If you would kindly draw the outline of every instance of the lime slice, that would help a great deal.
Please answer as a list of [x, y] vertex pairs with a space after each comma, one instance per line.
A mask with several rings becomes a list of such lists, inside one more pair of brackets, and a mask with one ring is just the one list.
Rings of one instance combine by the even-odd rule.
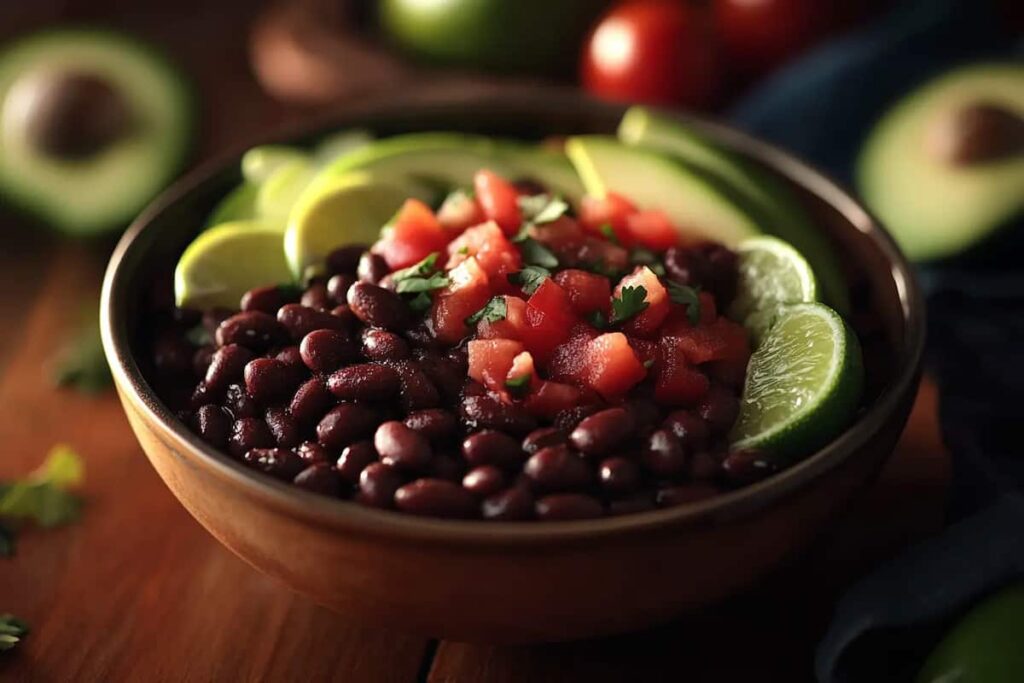
[[283, 232], [288, 221], [289, 214], [304, 191], [316, 175], [317, 170], [309, 158], [302, 157], [286, 163], [276, 169], [273, 173], [259, 188], [256, 203], [257, 215], [268, 224], [280, 226]]
[[758, 449], [777, 456], [785, 463], [800, 459], [826, 443], [847, 425], [857, 407], [863, 383], [863, 372], [859, 342], [853, 332], [838, 314], [823, 304], [809, 303], [784, 307], [750, 359], [738, 417], [730, 436], [733, 447]]
[[372, 142], [374, 138], [368, 131], [359, 129], [343, 131], [326, 136], [318, 142], [313, 152], [314, 162], [321, 168], [328, 165], [343, 156]]
[[355, 243], [373, 243], [377, 238], [381, 228], [394, 214], [410, 194], [410, 188], [376, 181], [368, 174], [354, 173], [324, 179], [303, 196], [290, 215], [284, 238], [284, 250], [294, 278], [302, 282], [319, 273], [328, 254], [339, 246]]
[[250, 149], [242, 156], [241, 168], [244, 179], [249, 182], [258, 185], [268, 180], [277, 170], [286, 165], [306, 159], [308, 155], [298, 148], [280, 145], [262, 145]]
[[752, 334], [756, 342], [762, 338], [777, 316], [782, 305], [818, 301], [818, 288], [812, 268], [800, 253], [789, 244], [775, 237], [763, 236], [744, 240], [736, 249], [738, 260], [738, 274], [737, 295], [729, 310], [729, 317], [742, 323]]
[[202, 233], [187, 248], [178, 263], [175, 272], [175, 297], [178, 306], [193, 308], [223, 307], [236, 308], [243, 293], [254, 287], [274, 283], [289, 283], [293, 281], [283, 250], [281, 231], [257, 221], [238, 221], [219, 225]]
[[256, 219], [256, 200], [258, 193], [258, 186], [249, 182], [243, 182], [221, 199], [211, 212], [206, 223], [207, 228], [227, 222]]

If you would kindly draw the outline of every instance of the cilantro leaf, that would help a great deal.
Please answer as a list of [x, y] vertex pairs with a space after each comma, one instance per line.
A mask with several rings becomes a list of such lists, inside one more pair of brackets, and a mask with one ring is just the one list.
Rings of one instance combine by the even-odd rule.
[[608, 326], [608, 320], [606, 315], [601, 310], [594, 310], [586, 316], [588, 321], [594, 327], [598, 329], [606, 329]]
[[618, 245], [619, 241], [618, 237], [613, 228], [610, 224], [604, 223], [598, 228], [601, 233], [607, 240], [613, 244]]
[[406, 279], [420, 277], [425, 277], [431, 274], [436, 268], [436, 264], [440, 256], [440, 252], [433, 252], [419, 262], [406, 268], [393, 273], [392, 278], [396, 283]]
[[0, 651], [6, 651], [11, 649], [17, 645], [21, 638], [28, 634], [29, 628], [27, 624], [22, 620], [17, 618], [10, 614], [0, 614]]
[[649, 305], [646, 300], [647, 290], [642, 286], [624, 286], [620, 291], [619, 296], [612, 299], [612, 313], [610, 321], [613, 324], [620, 324], [645, 310]]
[[537, 266], [527, 266], [518, 272], [512, 273], [507, 276], [510, 283], [520, 286], [524, 293], [529, 294], [533, 294], [540, 286], [544, 280], [550, 277], [551, 273], [545, 268]]
[[522, 397], [528, 389], [532, 376], [528, 373], [512, 378], [506, 379], [505, 386], [514, 397]]
[[559, 264], [557, 257], [548, 248], [532, 238], [528, 237], [520, 242], [520, 249], [523, 260], [526, 264], [538, 266], [549, 269], [556, 268]]
[[52, 449], [45, 463], [24, 479], [6, 483], [0, 490], [0, 518], [31, 520], [43, 527], [57, 526], [76, 519], [80, 510], [80, 499], [65, 489], [81, 482], [83, 467], [80, 459], [68, 446], [58, 445]]
[[503, 296], [494, 296], [480, 309], [470, 316], [466, 318], [465, 323], [470, 326], [474, 325], [483, 320], [490, 322], [495, 322], [505, 319], [507, 312], [507, 302]]
[[417, 295], [408, 301], [408, 305], [413, 311], [418, 313], [426, 311], [432, 304], [432, 300], [430, 296], [427, 292], [419, 292]]
[[654, 273], [660, 277], [664, 277], [666, 274], [665, 266], [659, 259], [656, 253], [649, 249], [642, 247], [636, 247], [630, 253], [630, 263], [633, 265], [644, 265], [650, 268]]
[[699, 290], [695, 288], [679, 284], [670, 280], [668, 283], [668, 291], [671, 302], [687, 306], [687, 316], [691, 324], [695, 325], [699, 322], [701, 313], [701, 306], [699, 294]]
[[0, 557], [13, 557], [15, 553], [15, 535], [13, 531], [0, 523]]
[[71, 387], [82, 393], [95, 394], [107, 389], [112, 383], [112, 377], [102, 348], [98, 320], [92, 320], [74, 332], [55, 358], [52, 370], [54, 383], [60, 387]]
[[569, 205], [559, 197], [546, 194], [541, 194], [530, 196], [523, 196], [518, 198], [518, 204], [525, 222], [535, 224], [542, 224], [555, 221], [568, 211]]
[[643, 366], [645, 369], [649, 369], [654, 365], [654, 361], [653, 359], [650, 359], [643, 361]]
[[[418, 263], [393, 274], [392, 278], [396, 285], [396, 292], [400, 294], [413, 293], [423, 293], [447, 287], [450, 283], [450, 279], [442, 272], [435, 272], [437, 261], [439, 257], [439, 252], [433, 252]], [[416, 297], [417, 305], [422, 305], [422, 297]]]

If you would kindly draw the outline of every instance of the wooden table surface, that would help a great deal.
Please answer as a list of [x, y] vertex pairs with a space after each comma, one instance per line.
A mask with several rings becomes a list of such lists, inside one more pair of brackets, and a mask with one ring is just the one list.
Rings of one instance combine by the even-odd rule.
[[[365, 628], [315, 605], [254, 570], [217, 543], [178, 504], [143, 456], [112, 393], [91, 397], [53, 388], [48, 377], [53, 355], [80, 319], [80, 309], [95, 300], [109, 246], [65, 243], [32, 229], [26, 222], [5, 215], [0, 224], [0, 408], [0, 480], [34, 468], [53, 443], [68, 442], [86, 459], [85, 508], [81, 521], [55, 531], [28, 531], [21, 536], [16, 558], [0, 561], [0, 612], [13, 612], [30, 622], [33, 631], [16, 651], [0, 655], [0, 680], [23, 681], [382, 681], [439, 683], [489, 681], [797, 681], [810, 680], [812, 653], [841, 589], [873, 564], [939, 526], [949, 477], [948, 459], [937, 436], [935, 388], [926, 381], [904, 437], [879, 479], [808, 552], [743, 596], [658, 629], [598, 641], [531, 647], [492, 647], [435, 640]], [[247, 5], [179, 0], [170, 14], [140, 2], [120, 11], [114, 25], [132, 28], [167, 46], [196, 78], [204, 103], [199, 158], [255, 140], [266, 127], [308, 115], [308, 111], [277, 104], [260, 92], [248, 69], [241, 29], [253, 10]], [[115, 2], [55, 1], [0, 6], [0, 40], [60, 20], [90, 20], [111, 15]]]

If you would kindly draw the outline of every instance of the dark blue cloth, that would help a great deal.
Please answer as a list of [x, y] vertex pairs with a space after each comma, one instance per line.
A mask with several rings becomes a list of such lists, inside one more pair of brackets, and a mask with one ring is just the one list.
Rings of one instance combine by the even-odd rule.
[[[910, 681], [947, 625], [972, 603], [1010, 581], [1024, 579], [1024, 452], [1021, 435], [1024, 424], [1024, 268], [1024, 226], [1013, 226], [976, 253], [923, 268], [920, 274], [928, 296], [929, 318], [928, 365], [939, 384], [942, 435], [953, 456], [954, 480], [948, 528], [941, 534], [904, 552], [851, 587], [837, 605], [832, 623], [817, 652], [815, 672], [822, 683]], [[904, 3], [881, 21], [819, 50], [770, 78], [735, 107], [730, 117], [738, 126], [793, 151], [841, 180], [849, 183], [856, 154], [872, 124], [896, 99], [927, 78], [960, 63], [992, 58], [1021, 58], [1020, 42], [992, 5], [984, 0], [917, 0]]]

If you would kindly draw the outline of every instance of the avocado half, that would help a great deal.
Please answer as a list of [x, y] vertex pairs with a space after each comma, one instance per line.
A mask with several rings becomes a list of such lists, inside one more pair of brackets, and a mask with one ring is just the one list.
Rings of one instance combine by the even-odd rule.
[[927, 261], [953, 256], [976, 244], [1022, 215], [1024, 204], [1024, 63], [982, 64], [963, 67], [939, 77], [906, 96], [885, 115], [870, 134], [857, 163], [857, 185], [865, 201], [889, 229], [912, 261]]
[[182, 76], [158, 52], [121, 34], [98, 30], [60, 29], [30, 36], [7, 47], [0, 55], [0, 195], [65, 233], [86, 236], [121, 227], [173, 178], [185, 160], [192, 135], [193, 111], [191, 92]]

